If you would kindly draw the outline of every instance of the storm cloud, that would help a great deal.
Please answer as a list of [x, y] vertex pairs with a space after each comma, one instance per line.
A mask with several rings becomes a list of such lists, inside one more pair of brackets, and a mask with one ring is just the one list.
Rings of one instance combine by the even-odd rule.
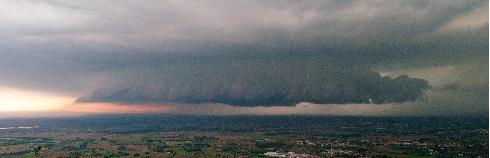
[[[473, 76], [463, 75], [456, 76], [446, 75], [447, 78], [465, 78], [455, 81], [441, 83], [446, 69], [430, 72], [438, 76], [423, 74], [426, 69], [467, 66], [457, 72], [474, 71], [475, 67], [488, 64], [488, 0], [450, 1], [411, 0], [369, 1], [344, 0], [318, 1], [155, 1], [149, 0], [144, 3], [133, 1], [75, 1], [53, 0], [42, 1], [20, 0], [18, 1], [0, 1], [0, 86], [46, 91], [76, 97], [78, 102], [110, 102], [130, 104], [179, 103], [220, 103], [244, 106], [256, 106], [291, 105], [301, 102], [328, 104], [374, 103], [381, 104], [397, 103], [404, 106], [409, 104], [426, 105], [417, 102], [432, 101], [431, 97], [443, 98], [468, 91], [478, 94], [488, 92], [488, 82], [480, 80], [472, 81]], [[476, 109], [485, 110], [489, 103], [481, 101], [486, 95], [471, 95], [479, 103], [472, 103]], [[444, 89], [446, 85], [458, 85], [463, 91]], [[478, 68], [475, 73], [488, 75], [488, 68]], [[440, 100], [432, 105], [446, 106]], [[470, 81], [479, 83], [469, 85]]]
[[422, 96], [425, 90], [429, 89], [428, 81], [401, 76], [393, 79], [389, 77], [382, 77], [377, 73], [359, 65], [347, 65], [323, 58], [302, 57], [280, 58], [271, 56], [251, 57], [239, 56], [231, 57], [223, 56], [208, 58], [206, 56], [192, 57], [187, 56], [181, 60], [168, 54], [166, 60], [159, 60], [159, 64], [148, 65], [119, 74], [119, 83], [104, 89], [100, 89], [85, 97], [80, 98], [78, 102], [107, 102], [130, 103], [167, 103], [171, 102], [186, 103], [219, 103], [248, 106], [269, 105], [293, 105], [300, 102], [327, 103], [380, 103], [412, 101]]

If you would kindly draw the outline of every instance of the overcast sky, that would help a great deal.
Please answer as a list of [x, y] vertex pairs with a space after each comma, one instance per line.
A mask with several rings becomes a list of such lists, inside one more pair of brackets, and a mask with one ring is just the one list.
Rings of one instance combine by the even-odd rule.
[[120, 104], [130, 106], [170, 107], [174, 113], [209, 114], [288, 114], [292, 113], [346, 115], [397, 115], [488, 114], [488, 0], [425, 1], [421, 0], [319, 1], [159, 1], [94, 0], [78, 1], [54, 0], [17, 0], [0, 2], [0, 87], [44, 92], [56, 95], [74, 97], [75, 104], [96, 103]]

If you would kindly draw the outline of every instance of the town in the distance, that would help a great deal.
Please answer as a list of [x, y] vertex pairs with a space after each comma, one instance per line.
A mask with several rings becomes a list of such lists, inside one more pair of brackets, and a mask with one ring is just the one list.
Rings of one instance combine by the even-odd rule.
[[488, 157], [488, 118], [482, 117], [340, 117], [318, 116], [208, 116], [156, 115], [97, 115], [61, 118], [19, 118], [1, 119], [0, 124], [0, 157], [181, 157], [301, 157], [456, 157]]

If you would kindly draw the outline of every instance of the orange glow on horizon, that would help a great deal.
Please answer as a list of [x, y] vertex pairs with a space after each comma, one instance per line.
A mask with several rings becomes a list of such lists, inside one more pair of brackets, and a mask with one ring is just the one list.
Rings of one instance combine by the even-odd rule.
[[112, 103], [77, 103], [70, 105], [66, 106], [59, 110], [65, 111], [76, 112], [102, 113], [141, 113], [162, 112], [168, 112], [170, 109], [170, 107], [162, 105], [128, 105]]
[[15, 111], [50, 111], [55, 110], [61, 108], [66, 105], [72, 104], [76, 98], [72, 97], [61, 96], [49, 93], [36, 91], [26, 90], [17, 89], [11, 88], [0, 87], [0, 112]]

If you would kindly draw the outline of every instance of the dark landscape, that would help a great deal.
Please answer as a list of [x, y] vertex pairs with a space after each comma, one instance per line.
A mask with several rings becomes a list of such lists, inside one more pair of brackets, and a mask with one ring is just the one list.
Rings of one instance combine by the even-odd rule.
[[254, 158], [265, 157], [288, 158], [354, 157], [371, 158], [489, 158], [489, 0], [224, 0], [0, 0], [0, 158]]
[[32, 118], [1, 119], [0, 124], [0, 157], [6, 157], [488, 157], [488, 118], [482, 117], [342, 117], [320, 116], [195, 116], [178, 115], [150, 114], [142, 115], [129, 114], [125, 115], [91, 115], [79, 117], [57, 118]]

